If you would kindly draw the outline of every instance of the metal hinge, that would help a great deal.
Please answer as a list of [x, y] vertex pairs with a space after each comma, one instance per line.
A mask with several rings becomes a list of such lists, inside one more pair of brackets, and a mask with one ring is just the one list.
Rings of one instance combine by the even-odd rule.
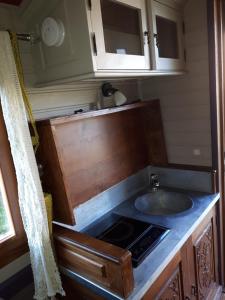
[[194, 285], [192, 285], [191, 290], [192, 295], [197, 296], [198, 296], [198, 288]]
[[92, 0], [87, 0], [88, 8], [90, 10], [92, 10]]
[[98, 56], [97, 55], [97, 50], [96, 37], [94, 32], [92, 35], [93, 50], [94, 55]]
[[185, 24], [183, 21], [182, 25], [182, 29], [184, 36], [186, 32]]

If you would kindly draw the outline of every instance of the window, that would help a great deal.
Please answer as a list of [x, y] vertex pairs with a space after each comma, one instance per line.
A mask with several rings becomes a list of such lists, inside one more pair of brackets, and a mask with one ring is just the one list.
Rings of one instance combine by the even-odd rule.
[[28, 250], [26, 238], [21, 218], [18, 201], [17, 183], [16, 178], [15, 171], [12, 158], [6, 130], [2, 113], [1, 108], [0, 109], [0, 268], [7, 264], [24, 253]]
[[15, 235], [14, 227], [13, 224], [9, 208], [8, 201], [3, 180], [1, 170], [0, 171], [0, 241], [6, 240], [6, 239]]

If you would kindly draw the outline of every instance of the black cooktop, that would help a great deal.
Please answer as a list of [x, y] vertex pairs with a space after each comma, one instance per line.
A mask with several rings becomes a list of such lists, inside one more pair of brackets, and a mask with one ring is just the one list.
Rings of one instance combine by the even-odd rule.
[[125, 217], [114, 214], [110, 217], [111, 221], [109, 226], [101, 232], [94, 236], [99, 239], [115, 245], [120, 247], [124, 249], [128, 249], [132, 254], [132, 262], [134, 267], [137, 267], [143, 260], [168, 233], [169, 229], [161, 226]]

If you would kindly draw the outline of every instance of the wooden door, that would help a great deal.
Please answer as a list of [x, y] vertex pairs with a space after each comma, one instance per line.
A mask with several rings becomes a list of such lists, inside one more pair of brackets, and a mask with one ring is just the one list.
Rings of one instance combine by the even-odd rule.
[[149, 58], [149, 50], [147, 30], [146, 9], [144, 0], [97, 0], [92, 1], [91, 10], [91, 19], [92, 27], [95, 38], [96, 49], [95, 58], [97, 70], [139, 70], [150, 69]]
[[183, 32], [183, 17], [179, 11], [162, 4], [156, 1], [152, 0], [148, 0], [149, 17], [149, 21], [151, 34], [151, 40], [153, 41], [151, 44], [153, 63], [153, 68], [157, 70], [184, 70], [185, 65], [184, 62]]
[[211, 291], [215, 284], [215, 273], [214, 250], [214, 245], [213, 226], [211, 221], [206, 227], [202, 233], [199, 238], [193, 246], [194, 247], [195, 261], [195, 269], [197, 281], [197, 285], [198, 299], [206, 299]]
[[164, 287], [159, 295], [156, 299], [163, 300], [182, 300], [183, 298], [182, 286], [181, 277], [181, 272], [179, 266], [174, 273], [172, 275]]
[[214, 207], [209, 213], [203, 222], [199, 226], [197, 230], [193, 233], [192, 238], [192, 249], [194, 257], [194, 270], [189, 269], [191, 270], [188, 272], [192, 272], [192, 276], [195, 276], [196, 282], [195, 294], [196, 294], [198, 300], [209, 299], [214, 299], [215, 295], [220, 289], [218, 282], [219, 282], [218, 275], [218, 258], [217, 235], [216, 212], [216, 207]]
[[184, 298], [183, 281], [182, 277], [183, 270], [183, 266], [181, 258], [181, 252], [178, 252], [161, 274], [151, 287], [143, 297], [142, 300], [183, 300]]

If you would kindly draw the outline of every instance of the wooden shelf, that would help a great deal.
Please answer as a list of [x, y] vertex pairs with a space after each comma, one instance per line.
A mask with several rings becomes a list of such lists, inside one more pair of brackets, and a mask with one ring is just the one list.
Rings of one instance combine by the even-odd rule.
[[123, 111], [126, 111], [139, 108], [147, 107], [151, 105], [152, 100], [150, 101], [143, 101], [137, 102], [130, 104], [124, 105], [119, 107], [115, 107], [97, 110], [90, 111], [82, 113], [59, 117], [54, 118], [43, 121], [42, 119], [41, 123], [45, 122], [50, 124], [53, 125], [63, 124], [76, 121], [76, 120], [80, 120], [105, 115], [116, 113]]

